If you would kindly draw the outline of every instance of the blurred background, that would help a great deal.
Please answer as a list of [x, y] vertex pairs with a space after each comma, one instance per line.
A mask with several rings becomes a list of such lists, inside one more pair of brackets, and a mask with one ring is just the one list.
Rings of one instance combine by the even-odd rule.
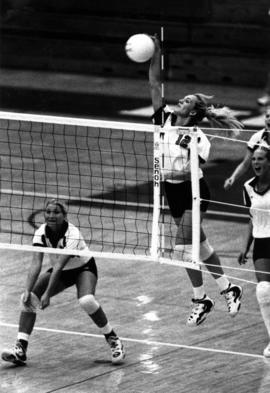
[[132, 100], [146, 98], [148, 102], [147, 77], [148, 67], [147, 63], [139, 64], [129, 60], [124, 51], [124, 45], [130, 35], [142, 32], [150, 34], [159, 33], [162, 25], [165, 33], [166, 71], [165, 78], [169, 86], [196, 86], [203, 84], [216, 85], [226, 87], [239, 88], [239, 95], [235, 92], [236, 101], [246, 100], [246, 95], [241, 93], [243, 88], [252, 89], [247, 91], [247, 95], [251, 93], [254, 104], [257, 96], [263, 91], [270, 66], [270, 17], [268, 13], [270, 6], [269, 0], [186, 0], [166, 1], [163, 6], [152, 0], [137, 1], [131, 0], [98, 1], [80, 0], [1, 0], [0, 61], [1, 68], [0, 85], [0, 105], [2, 109], [29, 111], [97, 115], [101, 105], [104, 116], [113, 112], [112, 108], [115, 104], [108, 96], [128, 96], [128, 91]]

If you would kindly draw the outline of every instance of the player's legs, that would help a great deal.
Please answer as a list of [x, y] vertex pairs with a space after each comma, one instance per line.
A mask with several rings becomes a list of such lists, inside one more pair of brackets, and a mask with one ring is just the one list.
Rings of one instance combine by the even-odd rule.
[[270, 359], [270, 258], [258, 258], [254, 263], [256, 275], [258, 282], [256, 289], [256, 295], [257, 299], [260, 309], [263, 320], [268, 334], [269, 340], [269, 344], [264, 350], [264, 356]]
[[79, 303], [82, 308], [89, 316], [104, 336], [111, 349], [112, 357], [112, 363], [116, 364], [122, 362], [125, 356], [124, 348], [122, 343], [110, 324], [105, 313], [103, 309], [95, 297], [95, 292], [97, 281], [97, 271], [94, 259], [92, 258], [85, 269], [81, 271], [76, 280], [77, 294]]
[[[20, 307], [21, 309], [19, 320], [19, 326], [17, 336], [17, 340], [13, 349], [9, 350], [4, 350], [1, 356], [3, 360], [7, 361], [12, 362], [19, 365], [25, 363], [27, 359], [26, 354], [28, 346], [29, 339], [34, 327], [36, 319], [37, 310], [39, 306], [40, 299], [47, 287], [51, 274], [51, 270], [40, 275], [35, 286], [34, 287], [30, 297], [29, 301], [26, 305], [22, 300], [23, 295], [21, 295]], [[65, 288], [64, 284], [60, 281], [57, 286], [54, 295], [60, 292]]]
[[242, 287], [234, 284], [229, 281], [224, 272], [221, 266], [219, 257], [214, 250], [211, 253], [211, 245], [210, 248], [208, 243], [202, 243], [201, 246], [202, 259], [207, 268], [211, 273], [215, 280], [220, 290], [220, 292], [224, 297], [230, 317], [234, 317], [239, 312], [241, 305], [241, 299], [243, 291]]
[[221, 265], [220, 259], [208, 241], [208, 239], [201, 242], [200, 249], [200, 258], [204, 263], [208, 270], [211, 274], [215, 280], [220, 290], [220, 292], [224, 297], [230, 317], [234, 317], [239, 312], [241, 305], [241, 299], [243, 291], [241, 286], [233, 284], [229, 281], [225, 274]]
[[[224, 296], [230, 316], [235, 316], [238, 312], [241, 305], [242, 289], [240, 286], [232, 284], [225, 275], [218, 256], [208, 241], [201, 226], [200, 233], [200, 237], [201, 241], [200, 246], [200, 258], [204, 263], [212, 275], [220, 289], [222, 295]], [[201, 319], [205, 320], [206, 315], [212, 310], [214, 303], [206, 294], [203, 282], [202, 273], [200, 270], [186, 269], [188, 275], [193, 287], [194, 297], [193, 301], [194, 306], [187, 323], [191, 325], [202, 323]], [[186, 210], [179, 221], [179, 224], [176, 239], [176, 244], [185, 244], [185, 248], [191, 247], [192, 237], [192, 213], [190, 210]]]
[[[190, 326], [198, 325], [202, 323], [206, 318], [209, 312], [213, 309], [214, 305], [213, 300], [209, 298], [206, 294], [205, 289], [203, 283], [203, 279], [201, 270], [193, 269], [186, 268], [186, 271], [192, 285], [194, 297], [192, 300], [193, 306], [190, 314], [187, 320], [187, 324]], [[185, 210], [178, 223], [178, 228], [176, 237], [175, 252], [175, 257], [180, 259], [184, 261], [191, 262], [192, 252], [192, 214], [191, 210]], [[205, 236], [201, 228], [201, 238], [205, 240]]]

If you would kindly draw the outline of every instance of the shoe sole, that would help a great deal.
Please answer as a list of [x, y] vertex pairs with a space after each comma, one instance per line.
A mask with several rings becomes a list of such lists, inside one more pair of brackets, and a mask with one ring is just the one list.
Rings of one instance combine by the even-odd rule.
[[13, 363], [13, 364], [21, 366], [26, 364], [26, 362], [15, 358], [13, 355], [8, 355], [2, 354], [1, 356], [2, 360], [6, 361], [7, 362]]
[[124, 362], [125, 357], [125, 353], [123, 353], [123, 355], [121, 359], [117, 359], [113, 360], [115, 359], [112, 360], [112, 364], [116, 365], [121, 364]]
[[231, 317], [235, 317], [239, 312], [241, 307], [241, 303], [239, 303], [237, 310], [233, 313], [229, 313]]

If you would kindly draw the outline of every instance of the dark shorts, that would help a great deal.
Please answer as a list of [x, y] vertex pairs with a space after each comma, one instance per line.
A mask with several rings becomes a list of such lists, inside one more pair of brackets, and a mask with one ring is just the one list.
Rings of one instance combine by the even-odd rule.
[[254, 239], [253, 254], [253, 261], [255, 261], [259, 259], [270, 259], [270, 238], [256, 238]]
[[[63, 270], [60, 275], [58, 285], [56, 292], [57, 293], [73, 285], [75, 285], [80, 274], [84, 271], [89, 271], [93, 274], [98, 278], [97, 266], [94, 258], [92, 257], [87, 263], [77, 268], [72, 269], [68, 270]], [[44, 273], [40, 276], [33, 290], [33, 291], [39, 298], [44, 293], [47, 287], [53, 268], [50, 268]]]
[[[176, 184], [167, 182], [164, 182], [164, 186], [168, 204], [172, 215], [175, 218], [180, 218], [186, 210], [192, 210], [192, 196], [191, 181], [186, 181], [181, 183]], [[209, 204], [210, 196], [210, 192], [207, 184], [203, 177], [199, 180], [200, 190], [200, 195], [201, 199], [206, 199], [201, 201], [200, 208], [201, 212], [206, 212]]]

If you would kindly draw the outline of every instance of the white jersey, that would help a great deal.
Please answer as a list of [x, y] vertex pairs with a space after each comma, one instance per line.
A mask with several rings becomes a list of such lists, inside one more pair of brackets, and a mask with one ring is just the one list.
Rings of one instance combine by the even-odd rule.
[[270, 132], [265, 129], [263, 129], [253, 134], [247, 144], [248, 149], [253, 152], [258, 145], [264, 145], [268, 147], [269, 147], [268, 140], [268, 133]]
[[[164, 138], [161, 144], [162, 151], [164, 159], [163, 166], [163, 172], [165, 176], [175, 170], [176, 175], [183, 175], [183, 178], [189, 178], [191, 170], [190, 165], [190, 151], [189, 146], [190, 138], [189, 133], [194, 127], [186, 127], [172, 128], [176, 120], [176, 116], [168, 106], [159, 109], [152, 117], [155, 124], [165, 123], [162, 129], [164, 132]], [[206, 162], [208, 159], [211, 145], [208, 139], [201, 130], [197, 127], [198, 143], [198, 154], [202, 162]], [[171, 183], [180, 183], [186, 180], [165, 179]], [[203, 173], [201, 168], [199, 168], [199, 179], [203, 177]], [[161, 121], [162, 115], [164, 118], [162, 123]], [[185, 142], [186, 138], [188, 138], [186, 144]]]
[[253, 226], [253, 234], [252, 232], [254, 238], [263, 238], [270, 237], [270, 186], [263, 192], [259, 192], [255, 191], [255, 186], [257, 182], [257, 178], [255, 177], [245, 182], [244, 187], [244, 202], [246, 206], [250, 207], [250, 215], [252, 220]]
[[[188, 144], [184, 143], [185, 147], [181, 146], [187, 137], [189, 139], [191, 138], [187, 132], [193, 128], [183, 128], [167, 128], [166, 126], [163, 128], [164, 132], [164, 137], [162, 147], [164, 158], [164, 175], [173, 171], [177, 172], [177, 174], [182, 175], [187, 178], [190, 174], [191, 170], [190, 163], [190, 150]], [[210, 150], [210, 143], [207, 138], [201, 130], [197, 128], [198, 142], [198, 154], [201, 159], [201, 161], [206, 162], [209, 156]], [[180, 183], [185, 180], [173, 180], [167, 179], [168, 182], [175, 183]], [[199, 178], [203, 178], [203, 173], [201, 168], [199, 168]]]
[[[46, 224], [42, 224], [35, 232], [33, 238], [33, 242], [32, 242], [34, 246], [49, 247], [61, 249], [80, 250], [88, 250], [88, 248], [79, 229], [72, 224], [67, 222], [63, 231], [60, 238], [54, 241], [52, 233], [49, 229]], [[63, 270], [68, 270], [76, 268], [81, 266], [85, 264], [91, 257], [72, 256], [68, 261]], [[52, 267], [61, 254], [48, 254]]]

